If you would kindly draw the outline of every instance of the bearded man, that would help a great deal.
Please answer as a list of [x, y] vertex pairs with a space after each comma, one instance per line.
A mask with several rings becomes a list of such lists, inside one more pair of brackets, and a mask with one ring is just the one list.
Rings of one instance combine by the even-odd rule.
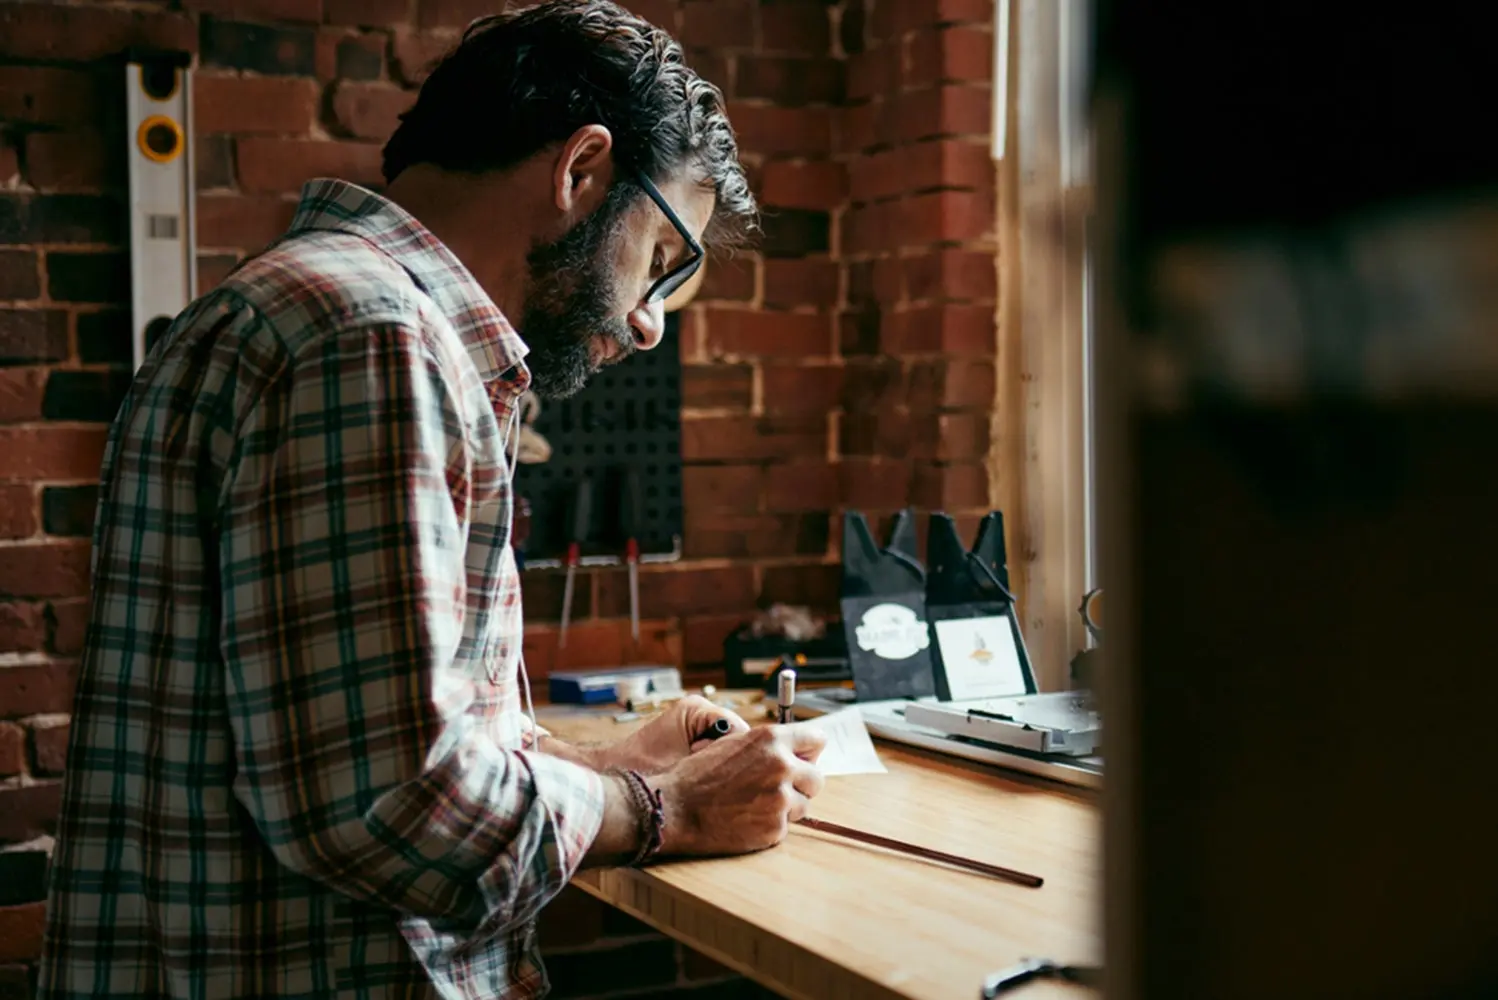
[[[605, 0], [562, 0], [477, 21], [429, 77], [385, 149], [382, 194], [334, 178], [309, 181], [289, 232], [182, 313], [152, 351], [111, 429], [96, 523], [91, 613], [72, 729], [38, 990], [40, 998], [537, 997], [547, 990], [534, 939], [537, 914], [581, 867], [643, 863], [659, 856], [748, 852], [776, 843], [820, 788], [820, 737], [789, 727], [757, 728], [701, 699], [688, 699], [613, 747], [569, 747], [536, 728], [524, 671], [519, 580], [510, 543], [512, 496], [507, 452], [524, 391], [555, 399], [577, 391], [596, 370], [661, 343], [664, 300], [700, 267], [705, 247], [750, 229], [755, 211], [719, 91], [692, 72], [669, 36]], [[715, 742], [695, 738], [722, 716], [735, 732]]]

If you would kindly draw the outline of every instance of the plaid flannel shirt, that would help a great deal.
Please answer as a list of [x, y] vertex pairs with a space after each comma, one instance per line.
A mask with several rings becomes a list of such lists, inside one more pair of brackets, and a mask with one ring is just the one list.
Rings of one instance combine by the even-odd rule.
[[528, 748], [517, 679], [521, 641], [520, 586], [509, 539], [512, 510], [506, 436], [528, 377], [521, 340], [461, 263], [413, 218], [388, 200], [343, 182], [309, 182], [289, 233], [180, 315], [137, 377], [109, 435], [95, 535], [92, 606], [72, 729], [38, 993], [41, 998], [536, 997], [547, 989], [533, 937], [537, 912], [571, 877], [601, 824], [603, 788], [598, 774]]

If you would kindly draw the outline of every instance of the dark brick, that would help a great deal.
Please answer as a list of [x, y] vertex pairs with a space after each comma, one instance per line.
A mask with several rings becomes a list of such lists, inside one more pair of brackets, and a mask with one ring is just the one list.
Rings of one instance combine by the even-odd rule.
[[0, 136], [0, 184], [8, 187], [18, 180], [20, 175], [20, 169], [18, 152], [24, 140], [18, 137], [10, 137]]
[[[0, 701], [6, 715], [17, 717], [45, 713], [58, 713], [71, 711], [76, 685], [75, 666], [63, 662], [51, 661], [27, 663], [0, 669], [0, 695], [5, 696]], [[30, 556], [36, 559], [36, 552], [31, 551]], [[0, 842], [9, 839], [19, 839], [0, 837]], [[36, 546], [25, 546], [34, 551]]]
[[676, 27], [679, 7], [678, 0], [629, 0], [624, 6], [637, 16], [668, 31], [674, 31]]
[[[523, 599], [527, 622], [556, 621], [560, 619], [565, 591], [565, 574], [561, 571], [543, 571], [528, 571], [522, 575]], [[592, 612], [592, 590], [590, 574], [586, 571], [580, 571], [577, 576], [572, 597], [571, 620], [575, 622], [588, 618]]]
[[12, 3], [0, 7], [0, 54], [9, 59], [21, 60], [85, 62], [104, 59], [131, 47], [187, 51], [195, 49], [191, 18], [179, 12], [168, 13], [143, 10], [126, 10], [101, 4], [65, 5], [53, 2]]
[[881, 318], [880, 310], [876, 306], [868, 305], [845, 313], [839, 317], [839, 352], [844, 357], [873, 355], [879, 353]]
[[839, 264], [835, 261], [819, 259], [771, 258], [765, 261], [765, 270], [763, 304], [768, 308], [791, 308], [804, 305], [831, 307], [836, 305], [839, 293]]
[[760, 393], [764, 412], [769, 415], [826, 413], [836, 407], [841, 394], [843, 367], [834, 365], [766, 364], [761, 368], [761, 386]]
[[843, 409], [850, 413], [862, 413], [890, 408], [904, 402], [904, 381], [902, 368], [898, 360], [882, 357], [869, 361], [851, 362], [845, 366], [840, 403]]
[[735, 95], [737, 99], [753, 98], [766, 99], [782, 106], [794, 106], [808, 104], [836, 104], [842, 101], [844, 86], [843, 62], [828, 58], [795, 58], [764, 56], [745, 56], [738, 60]]
[[128, 255], [121, 253], [92, 253], [54, 252], [47, 255], [48, 289], [53, 300], [64, 301], [106, 303], [124, 303], [130, 299], [130, 276]]
[[772, 566], [764, 568], [759, 603], [763, 606], [778, 603], [806, 606], [816, 611], [829, 611], [838, 605], [841, 569], [837, 564], [830, 565]]
[[32, 123], [63, 124], [95, 124], [99, 107], [99, 78], [97, 74], [48, 66], [0, 65], [0, 118]]
[[826, 56], [831, 48], [829, 11], [827, 6], [817, 0], [777, 0], [760, 4], [761, 50], [816, 56]]
[[723, 408], [747, 409], [751, 406], [753, 395], [753, 371], [749, 365], [693, 365], [682, 368], [682, 406], [692, 408], [717, 409]]
[[233, 187], [235, 183], [233, 166], [234, 156], [234, 140], [228, 135], [197, 136], [195, 143], [195, 187], [199, 191]]
[[86, 364], [109, 364], [130, 365], [133, 361], [131, 334], [132, 319], [128, 312], [120, 310], [106, 310], [101, 312], [80, 313], [77, 318], [77, 332], [79, 359]]
[[769, 465], [765, 471], [765, 509], [774, 512], [828, 511], [838, 507], [841, 496], [838, 467], [824, 459], [820, 460]]
[[35, 490], [29, 483], [5, 483], [0, 485], [0, 539], [21, 539], [33, 536], [37, 529]]
[[392, 47], [392, 62], [393, 74], [407, 84], [420, 84], [434, 64], [454, 46], [454, 40], [448, 37], [398, 30], [393, 34]]
[[46, 533], [57, 536], [87, 537], [91, 535], [98, 496], [98, 486], [78, 486], [74, 487], [46, 487], [43, 492], [43, 526]]
[[350, 37], [339, 42], [336, 49], [336, 73], [339, 78], [350, 80], [376, 80], [382, 76], [384, 68], [383, 48], [371, 45], [371, 37]]
[[705, 264], [706, 269], [698, 296], [703, 300], [750, 301], [754, 296], [756, 280], [755, 273], [755, 259], [746, 253], [732, 256], [712, 256]]
[[754, 42], [756, 3], [751, 0], [686, 0], [681, 9], [682, 25], [678, 36], [684, 45], [703, 49], [752, 48]]
[[752, 513], [759, 509], [763, 469], [759, 466], [687, 466], [681, 468], [683, 508], [695, 515], [721, 512]]
[[10, 195], [0, 197], [0, 243], [22, 244], [53, 243], [101, 243], [118, 244], [123, 241], [125, 228], [125, 211], [115, 198], [109, 196], [78, 194], [57, 194], [44, 196]]
[[[89, 598], [79, 598], [54, 600], [47, 604], [47, 624], [49, 632], [48, 648], [53, 652], [67, 657], [81, 653], [86, 636], [89, 610]], [[70, 676], [63, 679], [67, 686], [67, 697], [71, 697], [72, 683]]]
[[799, 256], [828, 252], [830, 244], [830, 215], [825, 212], [797, 209], [777, 209], [764, 212], [762, 219], [763, 232], [759, 247], [765, 256]]
[[[36, 420], [40, 415], [48, 369], [40, 367], [20, 367], [0, 370], [0, 431], [4, 430], [3, 424]], [[13, 473], [6, 478], [16, 478]]]
[[912, 453], [912, 429], [908, 414], [891, 412], [873, 413], [846, 413], [839, 426], [839, 451], [842, 456], [874, 456], [893, 459], [906, 457]]
[[57, 310], [31, 309], [0, 309], [0, 366], [65, 360], [68, 354], [67, 319], [65, 312]]
[[711, 49], [690, 49], [686, 50], [685, 61], [699, 76], [715, 85], [726, 95], [732, 92], [730, 84], [730, 58], [727, 48]]
[[47, 627], [44, 604], [29, 602], [13, 603], [0, 601], [0, 653], [41, 651], [45, 646]]
[[729, 105], [728, 112], [741, 148], [748, 153], [763, 155], [824, 156], [831, 150], [833, 110], [829, 108], [785, 107], [736, 101]]
[[352, 82], [344, 82], [337, 85], [331, 105], [339, 134], [367, 139], [387, 139], [399, 125], [399, 116], [411, 107], [416, 94], [389, 85]]
[[64, 773], [70, 736], [70, 720], [35, 720], [32, 725], [33, 773], [39, 775], [60, 776]]
[[[655, 572], [653, 567], [643, 568], [640, 575], [640, 615], [645, 619], [739, 612], [753, 604], [753, 572], [750, 566], [737, 565], [707, 568], [668, 569]], [[600, 573], [596, 613], [599, 618], [622, 618], [628, 615], [627, 573]], [[611, 934], [623, 933], [619, 931], [607, 931]]]
[[573, 954], [557, 954], [547, 957], [547, 967], [553, 986], [552, 995], [556, 1000], [664, 986], [675, 981], [676, 973], [675, 943], [663, 938], [658, 940], [641, 941], [603, 952], [595, 950]]
[[202, 293], [217, 287], [239, 264], [240, 256], [233, 254], [217, 254], [213, 255], [200, 255], [197, 260], [198, 268], [198, 291]]
[[2, 965], [0, 969], [0, 1000], [32, 1000], [34, 994], [35, 968], [22, 965]]
[[19, 787], [0, 788], [0, 841], [18, 842], [54, 834], [61, 798], [61, 782], [49, 782]]
[[205, 16], [200, 27], [202, 59], [204, 65], [246, 70], [273, 75], [315, 76], [316, 35], [313, 30], [302, 28], [273, 27], [227, 21]]
[[323, 14], [321, 0], [177, 0], [176, 5], [184, 7], [190, 11], [219, 16], [231, 19], [266, 22], [290, 21], [319, 22]]
[[25, 141], [27, 177], [32, 186], [40, 190], [94, 190], [102, 188], [123, 189], [127, 175], [127, 156], [123, 143], [97, 129], [79, 129], [60, 131], [39, 131], [28, 134]]
[[40, 294], [40, 285], [37, 253], [30, 250], [7, 250], [0, 250], [0, 300], [13, 299], [23, 300], [37, 298]]
[[411, 0], [324, 0], [324, 18], [327, 23], [357, 26], [382, 27], [398, 27], [407, 23], [411, 18]]
[[48, 858], [47, 852], [35, 849], [16, 849], [12, 850], [0, 850], [0, 906], [8, 906], [45, 899], [45, 881]]
[[43, 416], [47, 419], [106, 423], [112, 421], [130, 385], [132, 375], [127, 371], [114, 369], [106, 371], [55, 371], [48, 380], [43, 401]]
[[421, 29], [438, 28], [464, 28], [475, 19], [494, 13], [503, 8], [504, 4], [497, 3], [493, 0], [419, 0], [417, 24]]
[[719, 512], [709, 512], [695, 517], [689, 514], [684, 532], [685, 558], [765, 558], [825, 554], [828, 542], [829, 516], [826, 512], [800, 514], [758, 514], [742, 515]]
[[863, 0], [850, 0], [844, 7], [841, 17], [840, 30], [840, 42], [845, 55], [854, 55], [863, 51], [866, 43], [866, 30], [867, 20]]

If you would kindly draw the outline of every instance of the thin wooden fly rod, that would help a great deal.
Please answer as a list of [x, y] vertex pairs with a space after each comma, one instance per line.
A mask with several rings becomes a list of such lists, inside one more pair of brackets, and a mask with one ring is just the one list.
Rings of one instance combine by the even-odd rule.
[[800, 820], [800, 824], [809, 828], [863, 843], [892, 850], [912, 856], [943, 863], [969, 871], [1005, 880], [1030, 888], [1040, 888], [1043, 884], [1043, 878], [1011, 869], [926, 848], [817, 819], [807, 817]]

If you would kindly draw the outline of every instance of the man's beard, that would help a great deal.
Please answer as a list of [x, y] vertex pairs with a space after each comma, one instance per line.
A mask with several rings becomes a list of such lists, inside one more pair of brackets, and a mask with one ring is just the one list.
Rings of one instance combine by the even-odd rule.
[[526, 361], [531, 373], [531, 388], [542, 398], [561, 399], [579, 392], [599, 367], [593, 356], [595, 340], [614, 341], [619, 361], [636, 349], [632, 328], [626, 319], [612, 315], [619, 297], [614, 265], [625, 210], [630, 206], [633, 189], [615, 182], [600, 206], [556, 241], [535, 246], [528, 255], [529, 281], [519, 331], [530, 349]]

